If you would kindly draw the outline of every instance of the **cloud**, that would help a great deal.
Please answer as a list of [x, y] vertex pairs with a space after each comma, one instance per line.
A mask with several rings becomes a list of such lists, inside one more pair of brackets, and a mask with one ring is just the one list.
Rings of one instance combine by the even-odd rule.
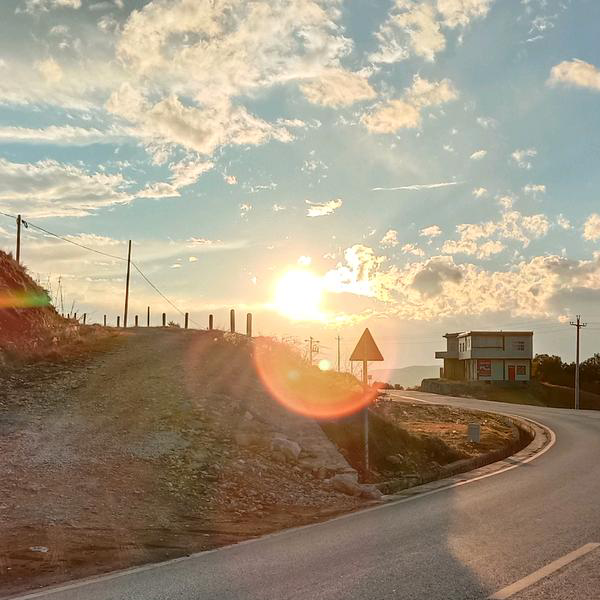
[[[311, 101], [334, 105], [350, 103], [354, 98], [372, 96], [367, 81], [359, 81], [361, 75], [345, 72], [340, 66], [340, 60], [352, 50], [352, 44], [335, 21], [341, 16], [336, 2], [318, 2], [314, 0], [299, 2], [198, 2], [194, 0], [156, 0], [130, 13], [116, 44], [117, 55], [127, 80], [107, 103], [109, 110], [133, 123], [144, 140], [178, 145], [208, 156], [221, 147], [229, 145], [258, 145], [273, 140], [288, 142], [294, 139], [290, 129], [305, 125], [297, 121], [269, 122], [253, 114], [241, 103], [243, 98], [278, 85], [300, 82]], [[340, 89], [345, 82], [347, 90]]]
[[556, 220], [556, 224], [565, 230], [570, 230], [572, 227], [571, 223], [564, 215], [560, 214], [559, 214]]
[[600, 215], [596, 213], [592, 213], [587, 219], [584, 224], [584, 228], [583, 235], [584, 239], [591, 241], [596, 241], [600, 240]]
[[423, 184], [415, 184], [402, 186], [392, 187], [378, 187], [372, 188], [372, 191], [395, 191], [402, 190], [417, 191], [440, 188], [458, 185], [464, 183], [462, 182], [451, 181], [453, 182], [446, 182]]
[[397, 236], [397, 231], [390, 229], [385, 234], [380, 241], [380, 245], [383, 247], [393, 247], [397, 246], [399, 242]]
[[437, 7], [444, 19], [444, 24], [452, 28], [459, 26], [465, 27], [469, 24], [471, 20], [485, 17], [489, 11], [493, 0], [437, 0]]
[[386, 20], [375, 34], [380, 47], [368, 57], [375, 63], [393, 63], [408, 59], [412, 53], [430, 62], [435, 61], [435, 56], [446, 48], [446, 38], [442, 28], [466, 27], [473, 19], [486, 17], [493, 0], [426, 0], [422, 1], [410, 0], [396, 0]]
[[576, 261], [557, 256], [536, 256], [513, 265], [504, 270], [489, 269], [469, 263], [457, 264], [452, 256], [440, 256], [408, 263], [401, 268], [395, 265], [388, 265], [384, 257], [377, 256], [372, 249], [361, 245], [355, 245], [344, 252], [345, 261], [326, 274], [324, 280], [329, 291], [350, 293], [371, 298], [378, 302], [379, 313], [398, 318], [436, 322], [445, 317], [455, 318], [459, 316], [470, 317], [501, 312], [516, 316], [547, 317], [556, 316], [575, 311], [583, 291], [597, 302], [600, 295], [600, 254], [589, 260]]
[[317, 77], [301, 84], [299, 88], [310, 103], [336, 108], [353, 104], [357, 102], [374, 98], [376, 93], [369, 83], [365, 75], [340, 69], [331, 69], [325, 71]]
[[35, 66], [47, 83], [56, 84], [62, 80], [64, 75], [61, 67], [52, 57], [44, 60], [36, 62]]
[[85, 128], [66, 125], [62, 126], [51, 126], [39, 129], [10, 126], [0, 127], [0, 143], [16, 143], [49, 144], [64, 146], [84, 146], [99, 143], [112, 143], [131, 136], [133, 132], [114, 126], [104, 131], [94, 128]]
[[377, 133], [392, 133], [403, 128], [415, 128], [421, 125], [421, 110], [426, 107], [439, 105], [458, 98], [458, 93], [451, 81], [447, 79], [436, 81], [431, 81], [421, 78], [418, 74], [414, 76], [412, 87], [406, 89], [402, 98], [390, 100], [377, 106], [371, 113], [365, 114], [360, 119], [369, 131]]
[[380, 44], [378, 51], [370, 55], [370, 60], [377, 63], [391, 63], [406, 59], [410, 56], [411, 52], [431, 62], [437, 53], [445, 49], [446, 43], [445, 35], [441, 32], [435, 9], [432, 5], [424, 2], [420, 3], [412, 3], [399, 0], [395, 4], [386, 22], [382, 24], [376, 36]]
[[237, 182], [237, 178], [233, 175], [224, 175], [224, 179], [227, 184], [230, 185], [235, 185], [239, 182]]
[[475, 160], [477, 161], [483, 159], [487, 154], [487, 150], [485, 150], [481, 149], [471, 154], [470, 157], [471, 160]]
[[18, 8], [16, 12], [22, 11], [30, 14], [34, 14], [40, 12], [46, 12], [52, 9], [65, 8], [79, 9], [81, 6], [81, 0], [25, 0], [25, 5], [23, 9]]
[[488, 194], [488, 190], [484, 187], [474, 188], [472, 194], [477, 198], [481, 198], [487, 195]]
[[22, 213], [28, 217], [85, 216], [105, 207], [130, 202], [134, 197], [125, 190], [129, 183], [119, 174], [91, 173], [79, 167], [50, 160], [45, 160], [34, 163], [16, 163], [0, 158], [0, 204], [6, 211]]
[[331, 200], [324, 203], [320, 203], [312, 202], [308, 200], [305, 201], [309, 206], [307, 210], [307, 217], [317, 217], [331, 215], [338, 209], [342, 206], [343, 202], [340, 198]]
[[523, 193], [530, 195], [535, 195], [539, 193], [544, 195], [546, 192], [546, 186], [543, 184], [526, 184], [523, 188]]
[[419, 235], [422, 237], [428, 237], [432, 238], [440, 236], [442, 232], [441, 228], [437, 225], [434, 225], [421, 229]]
[[480, 223], [466, 223], [458, 225], [456, 229], [460, 237], [456, 240], [446, 240], [442, 246], [442, 253], [447, 254], [460, 254], [471, 255], [481, 259], [485, 259], [504, 250], [505, 246], [499, 239], [510, 240], [518, 241], [526, 248], [532, 240], [545, 236], [550, 228], [550, 222], [544, 214], [524, 215], [508, 206], [503, 211], [499, 220]]
[[137, 198], [154, 198], [156, 199], [161, 198], [180, 197], [180, 194], [176, 187], [167, 182], [157, 182], [153, 183], [149, 183], [141, 190], [136, 193]]
[[409, 254], [417, 256], [424, 256], [425, 252], [415, 244], [411, 243], [407, 244], [405, 244], [401, 249], [402, 253], [407, 254]]
[[532, 163], [528, 159], [537, 156], [537, 150], [534, 148], [530, 148], [528, 149], [518, 149], [514, 151], [511, 155], [512, 160], [516, 163], [519, 168], [527, 169], [528, 170], [532, 168]]
[[593, 65], [578, 59], [568, 61], [564, 61], [552, 67], [548, 84], [553, 86], [561, 84], [565, 85], [590, 89], [596, 91], [600, 91], [600, 69]]

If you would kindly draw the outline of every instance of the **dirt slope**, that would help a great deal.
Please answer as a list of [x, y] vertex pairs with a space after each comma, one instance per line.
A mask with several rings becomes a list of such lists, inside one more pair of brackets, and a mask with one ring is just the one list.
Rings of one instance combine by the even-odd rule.
[[[281, 410], [263, 388], [249, 359], [245, 338], [217, 333], [153, 329], [127, 333], [107, 341], [108, 351], [61, 364], [36, 362], [5, 374], [0, 386], [0, 583], [0, 592], [6, 593], [209, 548], [317, 519], [362, 505], [365, 501], [335, 492], [299, 463], [281, 462], [259, 439], [273, 433], [273, 425], [260, 416]], [[249, 445], [237, 438], [241, 432], [251, 433], [258, 442]]]

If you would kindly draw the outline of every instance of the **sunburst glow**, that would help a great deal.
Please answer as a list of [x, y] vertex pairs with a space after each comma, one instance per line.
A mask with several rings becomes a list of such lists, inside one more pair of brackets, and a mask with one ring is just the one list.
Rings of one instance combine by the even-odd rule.
[[274, 306], [278, 312], [294, 320], [324, 320], [324, 314], [321, 307], [323, 288], [322, 280], [313, 273], [307, 270], [290, 270], [281, 277], [276, 285]]

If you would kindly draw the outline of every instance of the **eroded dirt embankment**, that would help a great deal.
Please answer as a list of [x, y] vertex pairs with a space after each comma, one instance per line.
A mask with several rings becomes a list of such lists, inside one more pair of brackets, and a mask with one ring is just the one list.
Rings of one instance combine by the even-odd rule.
[[[123, 333], [99, 353], [60, 363], [37, 363], [0, 372], [0, 592], [7, 593], [211, 548], [363, 506], [365, 500], [337, 493], [312, 472], [321, 461], [323, 477], [346, 463], [329, 443], [325, 449], [318, 447], [319, 436], [327, 441], [316, 423], [306, 421], [308, 428], [298, 426], [293, 417], [276, 419], [277, 411], [288, 414], [272, 400], [260, 384], [248, 355], [245, 338], [217, 333], [168, 330], [140, 330], [136, 333]], [[303, 430], [302, 449], [297, 460], [271, 449], [269, 440], [276, 434], [285, 439], [287, 431], [274, 431], [275, 423], [284, 430]]]

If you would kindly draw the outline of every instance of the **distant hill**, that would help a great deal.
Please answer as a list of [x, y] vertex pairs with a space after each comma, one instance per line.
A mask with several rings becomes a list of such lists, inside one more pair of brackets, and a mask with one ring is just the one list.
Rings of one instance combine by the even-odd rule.
[[426, 378], [435, 378], [439, 377], [440, 367], [436, 365], [430, 365], [428, 366], [410, 366], [402, 368], [389, 370], [379, 369], [370, 370], [370, 374], [373, 376], [373, 380], [385, 382], [393, 384], [399, 384], [405, 387], [411, 387], [420, 385], [422, 380]]

